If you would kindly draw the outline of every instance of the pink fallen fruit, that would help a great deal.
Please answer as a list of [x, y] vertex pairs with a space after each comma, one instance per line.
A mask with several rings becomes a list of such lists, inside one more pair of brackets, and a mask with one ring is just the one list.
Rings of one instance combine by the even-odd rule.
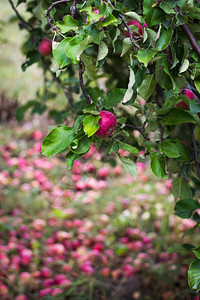
[[[180, 94], [186, 95], [190, 100], [194, 99], [195, 98], [194, 94], [191, 90], [187, 89], [182, 89], [181, 91], [180, 89]], [[179, 102], [176, 106], [176, 107], [186, 110], [188, 110], [188, 105], [183, 101]]]
[[[134, 32], [133, 33], [134, 36], [137, 37], [143, 34], [143, 29], [140, 23], [135, 20], [131, 20], [128, 22], [127, 23], [128, 26], [133, 25], [137, 26], [138, 28], [138, 33]], [[130, 37], [129, 33], [128, 31], [124, 31], [124, 33], [126, 37]], [[145, 26], [147, 26], [146, 24]]]
[[46, 39], [46, 38], [42, 40], [41, 44], [40, 44], [38, 49], [39, 49], [40, 54], [43, 56], [49, 56], [52, 52], [52, 40]]
[[115, 129], [117, 125], [117, 121], [115, 115], [108, 111], [101, 111], [100, 114], [101, 117], [98, 123], [99, 124], [99, 128], [96, 132], [95, 135], [99, 137], [106, 137], [112, 134], [112, 133]]

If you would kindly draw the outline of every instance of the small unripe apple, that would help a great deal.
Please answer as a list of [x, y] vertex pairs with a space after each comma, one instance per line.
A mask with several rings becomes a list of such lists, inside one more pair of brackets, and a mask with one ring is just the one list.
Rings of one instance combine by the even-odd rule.
[[95, 135], [97, 135], [99, 137], [106, 137], [112, 134], [112, 133], [115, 129], [117, 125], [117, 121], [115, 115], [108, 111], [101, 111], [100, 114], [101, 117], [98, 123], [99, 124], [99, 128], [96, 132]]
[[[146, 23], [145, 21], [143, 25], [143, 26], [138, 22], [135, 20], [129, 20], [131, 21], [127, 22], [127, 25], [134, 25], [138, 27], [138, 33], [134, 32], [133, 33], [134, 37], [142, 36], [143, 34], [144, 28], [148, 28], [147, 24]], [[124, 33], [126, 37], [130, 37], [129, 33], [128, 31], [124, 31]]]
[[[190, 100], [194, 99], [195, 98], [194, 94], [191, 90], [187, 89], [182, 89], [181, 91], [180, 89], [180, 94], [186, 95]], [[188, 105], [183, 101], [179, 102], [176, 106], [176, 107], [186, 110], [188, 110]]]
[[47, 56], [51, 54], [52, 52], [52, 40], [46, 39], [46, 38], [42, 40], [41, 44], [40, 44], [38, 49], [39, 49], [40, 54], [43, 56]]

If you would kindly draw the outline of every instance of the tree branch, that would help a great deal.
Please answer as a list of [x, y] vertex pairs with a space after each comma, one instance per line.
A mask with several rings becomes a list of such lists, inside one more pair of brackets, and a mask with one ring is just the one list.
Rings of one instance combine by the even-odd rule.
[[[132, 43], [136, 48], [140, 50], [142, 48], [135, 42], [133, 33], [132, 31], [125, 20], [125, 17], [121, 14], [119, 14], [119, 16], [122, 21], [124, 25], [127, 29], [129, 33], [130, 39]], [[114, 5], [112, 4], [110, 0], [106, 0], [107, 3], [110, 4], [113, 9], [116, 9]]]
[[192, 141], [192, 142], [194, 149], [195, 165], [196, 165], [197, 173], [200, 181], [200, 161], [198, 155], [198, 147], [196, 143], [194, 135], [193, 126], [192, 124], [188, 124], [189, 126], [190, 133]]
[[[200, 58], [200, 47], [196, 40], [194, 36], [187, 25], [186, 24], [182, 24], [184, 25], [181, 25], [181, 27], [183, 31], [186, 35], [187, 36], [189, 41], [190, 41], [190, 43]], [[174, 10], [177, 14], [179, 12], [177, 6], [176, 8], [175, 6]]]
[[60, 1], [53, 2], [47, 10], [46, 13], [47, 21], [49, 25], [52, 29], [52, 30], [57, 31], [58, 31], [58, 28], [51, 23], [50, 17], [50, 13], [53, 8], [57, 5], [64, 3], [68, 3], [72, 1], [73, 0], [58, 0]]
[[91, 97], [87, 94], [83, 81], [83, 72], [84, 72], [81, 60], [79, 63], [79, 80], [81, 89], [85, 97], [86, 101], [88, 105], [91, 104], [92, 101]]
[[141, 126], [137, 126], [139, 127], [129, 124], [123, 124], [118, 122], [117, 124], [122, 125], [126, 126], [124, 127], [129, 127], [133, 129], [134, 130], [136, 130], [140, 132], [140, 134], [145, 138], [143, 139], [150, 140], [143, 131], [144, 128], [146, 124], [146, 120]]
[[13, 3], [12, 0], [8, 0], [11, 5], [12, 8], [15, 12], [23, 27], [29, 31], [29, 28], [34, 29], [34, 27], [30, 24], [24, 20], [18, 12]]
[[78, 0], [73, 0], [73, 3], [71, 7], [71, 14], [72, 18], [74, 18], [76, 10], [76, 1]]

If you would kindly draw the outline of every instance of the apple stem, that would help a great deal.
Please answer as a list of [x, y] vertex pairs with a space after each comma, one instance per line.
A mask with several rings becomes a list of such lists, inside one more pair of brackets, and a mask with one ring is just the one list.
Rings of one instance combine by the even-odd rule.
[[85, 97], [86, 101], [88, 105], [91, 104], [92, 100], [90, 96], [87, 94], [83, 81], [83, 73], [84, 71], [82, 62], [80, 60], [79, 65], [79, 80], [81, 89]]
[[196, 143], [194, 135], [193, 126], [192, 124], [188, 124], [189, 126], [191, 136], [192, 142], [194, 149], [195, 162], [198, 175], [198, 176], [200, 180], [200, 162], [198, 154], [198, 147]]
[[25, 29], [27, 29], [29, 32], [29, 28], [34, 29], [32, 25], [25, 21], [18, 12], [12, 1], [13, 0], [8, 0], [11, 5], [12, 8], [15, 12], [18, 18], [21, 22], [21, 23]]
[[143, 131], [144, 128], [146, 124], [146, 120], [141, 126], [137, 126], [139, 127], [129, 124], [123, 124], [119, 122], [117, 124], [121, 125], [119, 126], [124, 125], [124, 127], [129, 127], [140, 132], [140, 134], [145, 138], [143, 139], [150, 140]]

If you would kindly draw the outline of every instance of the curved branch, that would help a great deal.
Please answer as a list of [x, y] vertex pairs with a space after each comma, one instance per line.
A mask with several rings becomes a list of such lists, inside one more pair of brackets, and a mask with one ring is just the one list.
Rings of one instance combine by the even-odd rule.
[[[136, 48], [140, 50], [142, 48], [135, 42], [133, 33], [132, 31], [125, 20], [125, 17], [121, 14], [119, 14], [119, 16], [122, 21], [124, 25], [127, 29], [129, 33], [130, 39], [132, 43]], [[107, 3], [114, 9], [116, 9], [114, 5], [112, 4], [110, 0], [106, 0]]]
[[83, 73], [84, 71], [81, 60], [79, 63], [79, 80], [81, 89], [85, 97], [86, 101], [88, 105], [91, 104], [92, 100], [90, 96], [87, 94], [83, 81]]
[[188, 124], [189, 126], [189, 128], [191, 136], [192, 142], [194, 149], [195, 165], [196, 165], [197, 173], [200, 180], [200, 162], [198, 154], [198, 147], [196, 143], [194, 135], [193, 126], [192, 124]]
[[[184, 25], [181, 25], [181, 27], [183, 31], [186, 35], [187, 36], [189, 41], [190, 41], [190, 43], [200, 58], [200, 46], [197, 42], [194, 36], [187, 25], [186, 24], [182, 24]], [[174, 10], [177, 14], [179, 12], [177, 6], [176, 8], [175, 6]]]
[[124, 127], [129, 127], [133, 129], [134, 130], [136, 130], [140, 132], [140, 134], [145, 138], [143, 139], [150, 140], [143, 131], [144, 128], [146, 124], [146, 120], [141, 126], [137, 126], [139, 127], [129, 124], [123, 124], [118, 122], [117, 124], [122, 125], [124, 125]]
[[57, 27], [52, 24], [50, 18], [50, 13], [53, 8], [58, 5], [64, 3], [68, 3], [72, 1], [73, 0], [58, 0], [60, 1], [53, 2], [47, 10], [46, 13], [47, 21], [49, 25], [52, 29], [52, 30], [56, 31], [58, 30]]
[[18, 12], [12, 1], [13, 0], [8, 0], [11, 5], [12, 8], [15, 12], [18, 18], [21, 22], [22, 26], [29, 31], [29, 28], [34, 29], [34, 27], [30, 24], [24, 20]]

